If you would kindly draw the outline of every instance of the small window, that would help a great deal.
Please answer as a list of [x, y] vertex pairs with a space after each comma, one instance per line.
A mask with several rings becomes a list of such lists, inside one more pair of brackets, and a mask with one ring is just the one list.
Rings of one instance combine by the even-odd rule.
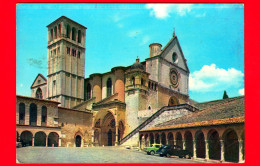
[[132, 85], [135, 85], [135, 77], [132, 77]]
[[42, 80], [38, 80], [38, 83], [42, 82], [40, 81]]
[[53, 29], [51, 29], [51, 40], [53, 40]]
[[67, 54], [70, 55], [70, 47], [67, 47]]
[[53, 52], [54, 55], [56, 55], [56, 49], [54, 49]]
[[56, 80], [54, 80], [53, 83], [53, 85], [56, 85]]
[[151, 110], [151, 106], [148, 106], [148, 110]]
[[60, 47], [58, 47], [57, 50], [57, 54], [61, 53], [60, 52]]
[[172, 59], [174, 63], [177, 63], [178, 61], [178, 55], [174, 52], [172, 56]]
[[80, 60], [80, 51], [78, 51], [78, 57]]
[[81, 32], [82, 31], [78, 30], [78, 43], [81, 43]]

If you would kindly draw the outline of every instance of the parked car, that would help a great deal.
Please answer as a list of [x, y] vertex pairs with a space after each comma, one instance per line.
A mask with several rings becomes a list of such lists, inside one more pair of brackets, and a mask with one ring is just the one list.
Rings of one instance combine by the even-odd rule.
[[184, 150], [180, 147], [176, 145], [166, 145], [164, 146], [163, 146], [156, 151], [156, 153], [160, 155], [161, 157], [165, 156], [167, 157], [174, 156], [178, 156], [180, 158], [191, 158], [192, 155], [191, 152], [190, 152], [186, 150]]
[[159, 148], [162, 147], [162, 144], [153, 144], [149, 147], [145, 147], [144, 149], [145, 153], [146, 151], [148, 155], [154, 155]]

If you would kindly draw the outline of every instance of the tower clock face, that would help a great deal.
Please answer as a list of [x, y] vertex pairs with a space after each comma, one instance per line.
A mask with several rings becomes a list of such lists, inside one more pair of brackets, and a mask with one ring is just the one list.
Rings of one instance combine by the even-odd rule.
[[170, 81], [173, 87], [176, 87], [174, 88], [178, 87], [179, 81], [179, 75], [176, 69], [171, 69], [170, 72]]

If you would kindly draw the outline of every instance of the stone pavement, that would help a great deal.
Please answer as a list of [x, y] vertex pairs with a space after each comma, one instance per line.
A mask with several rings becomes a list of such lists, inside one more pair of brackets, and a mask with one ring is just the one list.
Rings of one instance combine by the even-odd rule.
[[153, 156], [149, 155], [142, 151], [126, 149], [122, 147], [99, 147], [77, 148], [69, 148], [61, 147], [57, 148], [47, 147], [25, 147], [21, 148], [17, 148], [16, 154], [18, 162], [23, 163], [207, 163], [203, 160], [183, 159], [179, 158], [175, 156], [168, 158], [164, 157], [160, 157], [157, 155]]

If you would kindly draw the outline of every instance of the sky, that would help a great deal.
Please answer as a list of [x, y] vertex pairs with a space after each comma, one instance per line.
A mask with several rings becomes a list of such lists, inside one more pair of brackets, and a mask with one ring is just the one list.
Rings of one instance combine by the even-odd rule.
[[30, 88], [37, 75], [40, 73], [46, 77], [47, 73], [47, 28], [46, 26], [61, 16], [65, 16], [87, 27], [86, 33], [85, 70], [85, 79], [92, 73], [104, 73], [110, 71], [112, 67], [121, 66], [128, 66], [134, 63], [137, 57], [142, 61], [149, 57], [149, 44], [154, 43], [161, 43], [163, 48], [171, 38], [174, 31], [179, 41], [190, 71], [189, 82], [189, 95], [191, 99], [200, 102], [222, 99], [225, 89], [229, 97], [234, 97], [244, 95], [244, 6], [241, 4], [94, 4], [78, 4], [74, 3], [68, 4], [45, 4], [38, 3], [32, 4], [28, 3], [24, 4], [20, 3], [16, 7], [17, 14], [16, 19], [16, 91], [17, 95], [31, 96]]

